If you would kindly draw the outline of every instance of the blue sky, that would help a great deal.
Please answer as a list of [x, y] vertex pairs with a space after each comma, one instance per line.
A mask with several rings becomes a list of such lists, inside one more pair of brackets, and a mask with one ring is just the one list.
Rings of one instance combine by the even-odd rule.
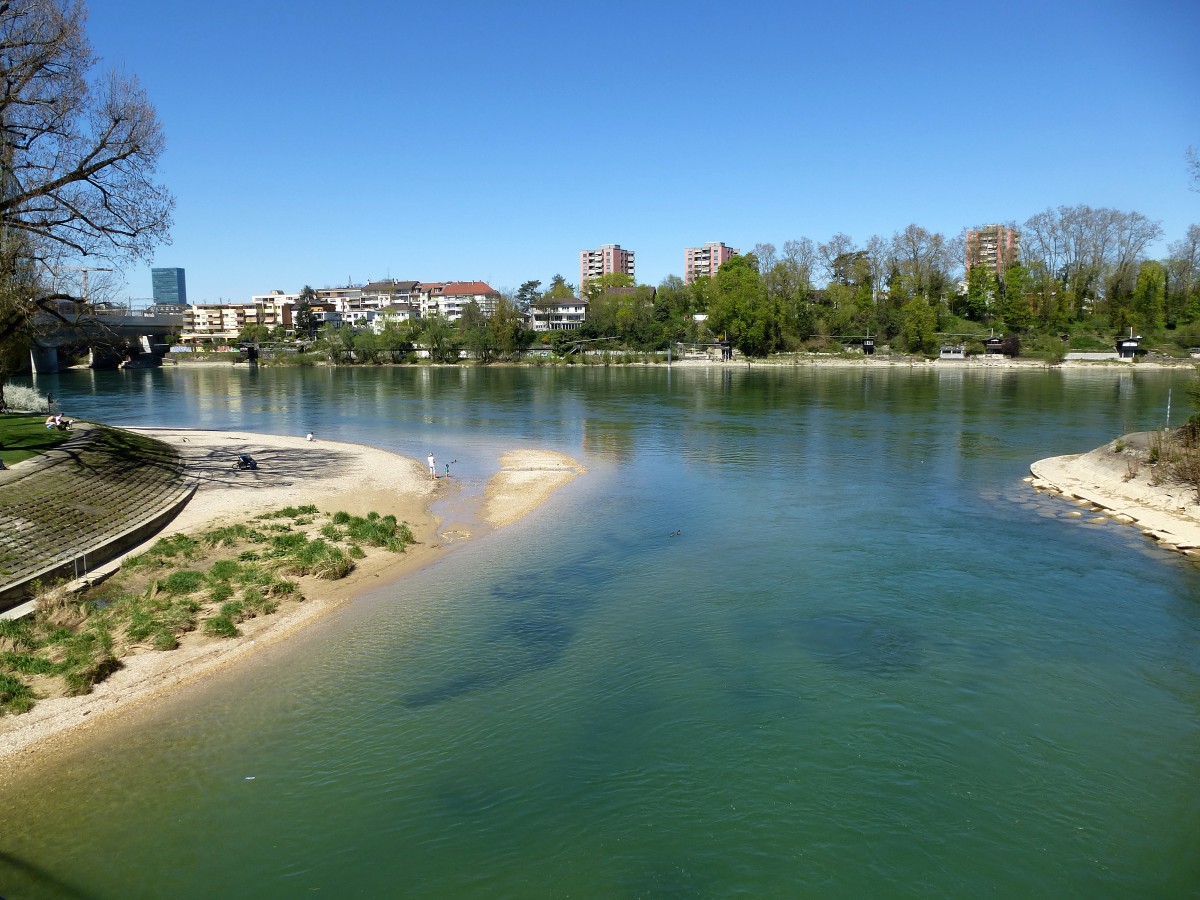
[[[158, 249], [153, 265], [185, 267], [190, 301], [247, 300], [251, 294], [374, 279], [484, 280], [501, 289], [560, 273], [576, 282], [579, 250], [613, 242], [636, 251], [638, 281], [654, 284], [682, 270], [684, 248], [718, 240], [737, 247], [845, 232], [859, 242], [915, 224], [952, 236], [975, 224], [1024, 219], [1048, 207], [1083, 203], [1141, 212], [1165, 228], [1158, 254], [1200, 219], [1200, 193], [1189, 191], [1184, 152], [1200, 142], [1200, 3], [1153, 0], [861, 3], [546, 3], [268, 2], [216, 0], [203, 4], [91, 0], [89, 34], [104, 64], [138, 75], [159, 111], [169, 143], [160, 174], [177, 198], [172, 245]], [[129, 297], [150, 297], [149, 263], [125, 271]]]

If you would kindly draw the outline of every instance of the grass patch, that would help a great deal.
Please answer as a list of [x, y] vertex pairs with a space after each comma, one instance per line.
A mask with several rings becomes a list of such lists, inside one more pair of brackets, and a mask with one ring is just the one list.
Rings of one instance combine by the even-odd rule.
[[32, 690], [23, 680], [9, 673], [0, 672], [0, 714], [9, 713], [21, 713], [26, 712], [33, 707], [35, 700]]
[[211, 529], [196, 536], [177, 534], [159, 540], [142, 554], [126, 559], [118, 575], [78, 596], [58, 589], [41, 594], [34, 614], [19, 620], [0, 620], [0, 714], [28, 711], [36, 701], [33, 684], [49, 696], [84, 694], [119, 668], [123, 656], [137, 652], [175, 649], [186, 634], [197, 630], [214, 637], [237, 637], [240, 622], [276, 613], [283, 600], [303, 601], [296, 575], [335, 580], [348, 574], [371, 546], [401, 551], [413, 539], [410, 528], [393, 517], [371, 513], [362, 518], [343, 513], [321, 514], [312, 506], [287, 508], [265, 516], [261, 527], [240, 524]]
[[179, 595], [192, 593], [200, 588], [207, 581], [204, 573], [192, 570], [180, 570], [171, 573], [166, 577], [158, 581], [159, 588], [167, 593]]
[[72, 432], [45, 428], [45, 414], [0, 413], [0, 459], [8, 466], [39, 455], [57, 447], [72, 436]]

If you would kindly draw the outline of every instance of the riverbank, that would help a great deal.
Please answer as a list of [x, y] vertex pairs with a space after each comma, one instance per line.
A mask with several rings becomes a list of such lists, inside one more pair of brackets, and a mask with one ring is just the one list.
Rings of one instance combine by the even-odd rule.
[[1053, 457], [1032, 463], [1030, 482], [1038, 491], [1052, 492], [1121, 524], [1136, 526], [1148, 537], [1164, 547], [1192, 557], [1200, 557], [1200, 510], [1196, 487], [1173, 481], [1167, 474], [1165, 464], [1150, 462], [1158, 455], [1151, 452], [1158, 435], [1153, 431], [1127, 435], [1086, 453]]
[[[737, 357], [729, 360], [713, 357], [690, 355], [675, 357], [668, 364], [665, 352], [651, 353], [614, 353], [607, 359], [600, 355], [570, 362], [556, 358], [532, 358], [519, 361], [493, 361], [480, 368], [507, 368], [643, 367], [716, 368], [777, 367], [789, 368], [818, 367], [1004, 369], [1043, 371], [1048, 369], [1110, 371], [1114, 370], [1147, 371], [1196, 367], [1200, 360], [1189, 358], [1141, 358], [1135, 361], [1115, 360], [1053, 360], [993, 355], [977, 355], [959, 359], [943, 359], [893, 354], [782, 353], [763, 358]], [[386, 367], [415, 368], [457, 368], [478, 366], [473, 361], [463, 360], [458, 363], [436, 363], [425, 360], [415, 363], [337, 364], [322, 360], [312, 364], [321, 367], [369, 368]], [[169, 360], [169, 365], [198, 368], [232, 366], [245, 368], [246, 364], [227, 359], [185, 358]], [[286, 362], [265, 365], [269, 368], [298, 367]]]
[[[83, 740], [123, 712], [234, 663], [256, 649], [281, 640], [358, 595], [406, 575], [438, 558], [449, 545], [519, 521], [585, 469], [572, 458], [545, 450], [513, 450], [502, 454], [499, 470], [483, 488], [481, 521], [444, 535], [430, 504], [458, 498], [464, 490], [456, 478], [431, 479], [420, 462], [365, 445], [251, 433], [144, 428], [133, 429], [175, 446], [198, 489], [182, 512], [154, 540], [181, 532], [193, 533], [217, 525], [232, 525], [283, 507], [310, 504], [331, 512], [392, 514], [410, 527], [417, 542], [400, 555], [374, 548], [345, 579], [332, 582], [304, 576], [299, 583], [305, 601], [285, 603], [275, 615], [246, 620], [237, 638], [222, 639], [195, 632], [185, 635], [176, 651], [142, 651], [122, 659], [122, 667], [85, 696], [43, 699], [29, 713], [0, 717], [0, 754], [10, 775], [16, 763], [29, 762], [68, 743]], [[245, 452], [259, 463], [256, 470], [236, 470], [231, 462]]]

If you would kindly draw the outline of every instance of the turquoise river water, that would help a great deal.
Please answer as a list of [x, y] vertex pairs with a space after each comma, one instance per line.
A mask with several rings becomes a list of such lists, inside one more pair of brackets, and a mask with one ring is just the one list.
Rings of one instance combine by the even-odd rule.
[[1164, 425], [1169, 391], [1182, 421], [1188, 372], [698, 368], [267, 370], [233, 367], [39, 376], [66, 414], [121, 424], [243, 429], [359, 441], [421, 459], [430, 448], [474, 491], [509, 447], [541, 447], [571, 454], [589, 468], [530, 518], [458, 548], [400, 583], [382, 586], [285, 644], [128, 715], [124, 723], [0, 789], [0, 895], [7, 897], [514, 897], [1187, 897], [1200, 891], [1200, 569], [1117, 524], [1089, 524], [1021, 482], [1035, 458], [1088, 450], [1124, 432]]

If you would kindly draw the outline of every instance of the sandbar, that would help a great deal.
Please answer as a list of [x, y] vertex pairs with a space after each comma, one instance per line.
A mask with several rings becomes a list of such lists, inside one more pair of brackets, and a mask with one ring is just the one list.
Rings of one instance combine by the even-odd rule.
[[[147, 428], [133, 428], [177, 447], [197, 490], [183, 511], [153, 540], [178, 532], [198, 532], [210, 527], [248, 521], [261, 514], [288, 506], [315, 505], [325, 511], [391, 514], [411, 527], [417, 542], [401, 554], [371, 551], [346, 579], [330, 582], [307, 577], [299, 579], [305, 602], [286, 604], [277, 614], [243, 621], [239, 638], [221, 639], [194, 632], [184, 636], [178, 649], [165, 652], [146, 651], [124, 657], [123, 667], [84, 696], [42, 699], [26, 714], [0, 716], [0, 757], [6, 761], [0, 778], [11, 776], [19, 765], [83, 739], [121, 712], [231, 664], [258, 648], [276, 642], [358, 595], [411, 572], [441, 556], [450, 543], [474, 536], [468, 531], [443, 536], [430, 504], [463, 490], [456, 478], [432, 479], [419, 461], [362, 444], [253, 433]], [[544, 450], [516, 449], [499, 455], [500, 471], [493, 475], [483, 491], [483, 525], [476, 533], [513, 524], [541, 506], [556, 490], [587, 470], [569, 456]], [[232, 463], [240, 453], [250, 453], [260, 465], [256, 471], [236, 470]]]

